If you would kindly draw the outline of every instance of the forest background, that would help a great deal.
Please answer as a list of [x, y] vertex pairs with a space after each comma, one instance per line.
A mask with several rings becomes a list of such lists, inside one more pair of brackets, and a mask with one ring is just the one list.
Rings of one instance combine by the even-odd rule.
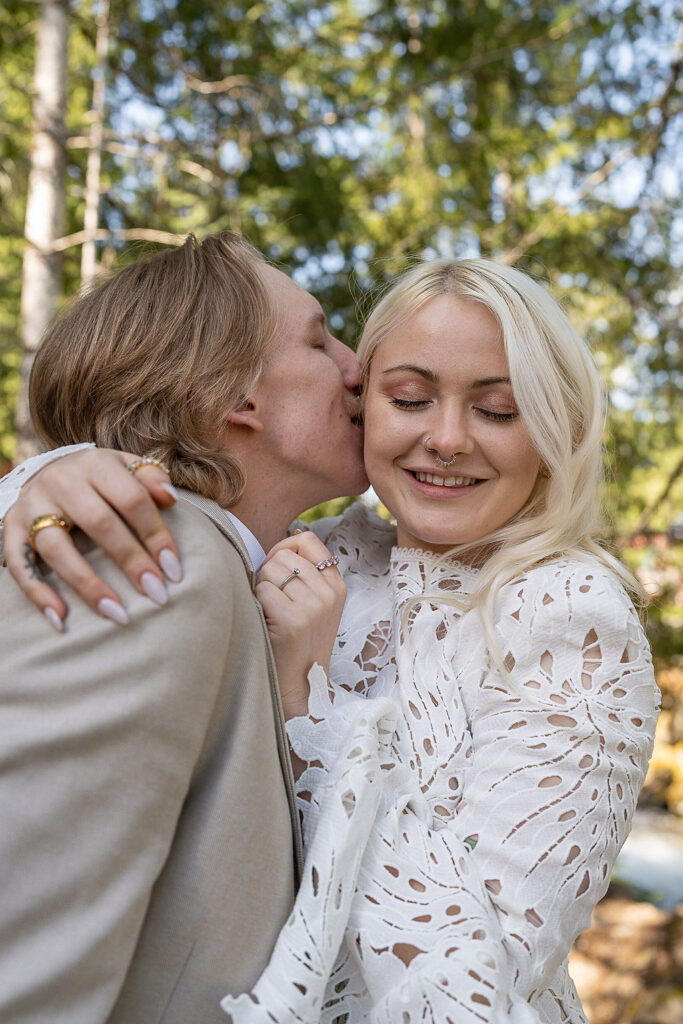
[[[229, 228], [241, 232], [322, 301], [334, 333], [352, 345], [373, 298], [385, 283], [418, 257], [487, 255], [524, 268], [546, 283], [594, 349], [609, 403], [606, 509], [612, 546], [636, 569], [651, 595], [647, 624], [665, 704], [646, 799], [672, 814], [683, 814], [683, 419], [681, 408], [683, 320], [683, 61], [680, 0], [474, 0], [392, 3], [381, 0], [261, 0], [10, 0], [0, 7], [0, 473], [36, 445], [20, 395], [39, 335], [63, 302], [102, 270], [128, 262], [153, 247]], [[605, 979], [597, 983], [593, 1021], [659, 1021], [643, 982], [627, 1006], [617, 991], [607, 1000]], [[683, 997], [682, 915], [667, 917], [668, 959], [656, 984]]]

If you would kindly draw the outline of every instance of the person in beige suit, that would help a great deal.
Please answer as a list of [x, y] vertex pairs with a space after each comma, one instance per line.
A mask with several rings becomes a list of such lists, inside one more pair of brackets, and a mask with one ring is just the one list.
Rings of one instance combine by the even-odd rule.
[[[51, 595], [41, 604], [58, 637], [14, 586], [8, 569], [0, 570], [0, 864], [0, 1021], [4, 1024], [220, 1024], [222, 995], [249, 989], [262, 972], [293, 900], [301, 869], [301, 842], [274, 657], [254, 588], [258, 562], [302, 509], [342, 493], [358, 493], [366, 487], [358, 413], [359, 370], [354, 355], [330, 335], [318, 304], [238, 237], [226, 233], [135, 264], [76, 302], [48, 333], [32, 375], [32, 406], [39, 430], [52, 447], [84, 441], [119, 450], [92, 460], [92, 476], [104, 508], [110, 484], [105, 464], [133, 469], [114, 484], [143, 543], [132, 546], [125, 573], [96, 544], [119, 556], [126, 527], [95, 529], [99, 510], [89, 505], [90, 541], [80, 534], [60, 594], [49, 566], [68, 539], [69, 484], [60, 507], [38, 507], [32, 536], [22, 564], [10, 566], [32, 596]], [[292, 569], [306, 565], [303, 582], [325, 615], [344, 600], [340, 574], [292, 554]], [[334, 636], [322, 628], [311, 633], [309, 661], [329, 659]], [[168, 509], [165, 522], [140, 499], [143, 478]], [[21, 500], [39, 503], [49, 466], [26, 485]], [[89, 465], [87, 449], [59, 462]]]

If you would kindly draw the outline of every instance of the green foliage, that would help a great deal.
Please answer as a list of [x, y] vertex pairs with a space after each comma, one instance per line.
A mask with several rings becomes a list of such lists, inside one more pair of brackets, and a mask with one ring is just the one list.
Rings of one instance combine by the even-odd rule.
[[[320, 298], [338, 335], [351, 343], [358, 333], [358, 314], [386, 282], [415, 258], [483, 252], [521, 265], [546, 280], [593, 345], [613, 400], [608, 427], [611, 455], [609, 509], [617, 539], [630, 534], [656, 504], [652, 528], [667, 528], [681, 497], [677, 489], [657, 503], [683, 450], [674, 396], [680, 384], [681, 237], [680, 233], [681, 121], [680, 50], [674, 0], [559, 2], [516, 0], [439, 0], [424, 4], [368, 0], [260, 0], [136, 0], [112, 0], [108, 87], [108, 127], [102, 174], [101, 221], [113, 234], [99, 249], [102, 263], [132, 259], [141, 246], [120, 240], [120, 232], [142, 229], [203, 235], [229, 226], [243, 233]], [[30, 134], [30, 87], [37, 2], [17, 0], [0, 13], [0, 137], [0, 223], [3, 273], [0, 290], [0, 454], [11, 454], [11, 405], [16, 386], [21, 239]], [[92, 0], [72, 0], [67, 233], [81, 229], [94, 33]], [[78, 286], [78, 248], [65, 253], [65, 295]]]

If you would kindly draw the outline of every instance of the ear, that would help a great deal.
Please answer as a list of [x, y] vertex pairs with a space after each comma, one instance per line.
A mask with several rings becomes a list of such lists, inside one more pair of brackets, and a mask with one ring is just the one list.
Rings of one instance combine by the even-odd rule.
[[237, 409], [227, 412], [225, 423], [248, 428], [255, 431], [259, 431], [263, 430], [263, 421], [254, 403], [250, 400], [245, 400]]

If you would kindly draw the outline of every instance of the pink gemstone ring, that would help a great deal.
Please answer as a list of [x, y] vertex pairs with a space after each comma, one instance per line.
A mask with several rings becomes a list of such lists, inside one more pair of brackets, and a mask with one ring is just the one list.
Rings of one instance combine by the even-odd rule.
[[340, 560], [339, 556], [333, 555], [315, 564], [315, 568], [321, 571], [327, 568], [331, 567], [338, 566]]

